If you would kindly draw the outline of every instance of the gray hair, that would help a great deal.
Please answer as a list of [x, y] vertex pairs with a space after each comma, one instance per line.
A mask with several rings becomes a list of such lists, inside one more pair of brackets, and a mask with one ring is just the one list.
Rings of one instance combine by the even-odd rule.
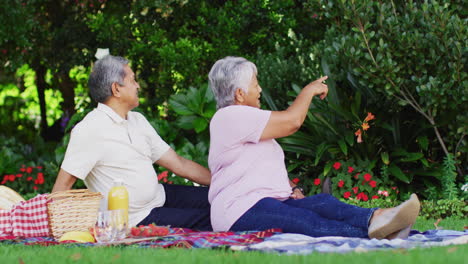
[[234, 104], [235, 97], [235, 93], [238, 88], [243, 89], [247, 94], [249, 85], [252, 79], [257, 73], [257, 69], [255, 64], [242, 57], [233, 57], [229, 56], [219, 60], [213, 65], [209, 73], [209, 85], [215, 96], [217, 103], [217, 108], [219, 109]]
[[88, 84], [90, 94], [93, 100], [100, 103], [104, 103], [112, 94], [112, 85], [115, 81], [122, 86], [125, 76], [125, 65], [128, 65], [129, 61], [122, 57], [114, 56], [110, 55], [106, 55], [106, 56], [98, 60], [95, 64], [89, 77]]

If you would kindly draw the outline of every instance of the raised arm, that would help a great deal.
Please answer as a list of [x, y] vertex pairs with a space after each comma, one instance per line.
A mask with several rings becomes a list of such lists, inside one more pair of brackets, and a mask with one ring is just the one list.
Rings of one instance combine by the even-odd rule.
[[314, 96], [319, 95], [322, 100], [327, 96], [328, 90], [327, 84], [322, 83], [329, 77], [325, 76], [316, 80], [305, 86], [288, 109], [281, 111], [272, 111], [270, 118], [264, 130], [260, 139], [262, 140], [266, 139], [279, 138], [288, 136], [296, 132], [302, 125], [306, 117], [311, 102]]
[[73, 185], [76, 182], [77, 178], [69, 173], [62, 169], [60, 169], [60, 170], [55, 183], [53, 187], [52, 192], [69, 190]]
[[211, 175], [210, 171], [206, 168], [190, 160], [184, 158], [178, 155], [173, 149], [169, 149], [160, 159], [155, 163], [166, 168], [170, 170], [177, 175], [202, 185], [209, 185], [211, 181]]

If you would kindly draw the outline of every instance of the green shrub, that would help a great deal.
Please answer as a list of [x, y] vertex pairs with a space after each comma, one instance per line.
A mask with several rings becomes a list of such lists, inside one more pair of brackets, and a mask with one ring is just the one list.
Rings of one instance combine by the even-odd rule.
[[421, 210], [420, 215], [426, 219], [431, 218], [435, 219], [442, 218], [450, 217], [451, 216], [461, 218], [467, 218], [468, 214], [468, 204], [465, 200], [455, 199], [440, 199], [442, 200], [430, 201], [431, 200], [422, 201], [421, 206]]
[[[449, 217], [464, 218], [468, 217], [468, 204], [466, 201], [458, 199], [442, 199], [436, 201], [426, 200], [422, 200], [421, 203], [420, 216], [427, 219], [441, 219]], [[341, 199], [341, 201], [354, 205], [366, 208], [373, 208], [377, 207], [382, 208], [387, 208], [396, 206], [401, 203], [397, 200], [391, 199], [376, 199], [370, 200], [366, 202], [355, 199]]]
[[[440, 162], [451, 152], [458, 161], [467, 162], [467, 145], [465, 136], [468, 132], [468, 116], [458, 114], [468, 112], [468, 74], [464, 68], [467, 63], [465, 44], [468, 40], [467, 20], [456, 9], [459, 5], [458, 0], [452, 3], [433, 1], [402, 1], [395, 5], [393, 1], [381, 1], [364, 0], [360, 1], [321, 1], [324, 7], [324, 16], [335, 21], [325, 34], [322, 58], [328, 62], [334, 77], [342, 81], [346, 79], [353, 79], [356, 86], [367, 87], [383, 96], [378, 103], [390, 106], [390, 112], [404, 111], [407, 124], [413, 122], [411, 116], [422, 122], [415, 123], [425, 129], [409, 131], [414, 139], [423, 132], [428, 138], [430, 159]], [[463, 168], [459, 167], [459, 177], [463, 176]]]

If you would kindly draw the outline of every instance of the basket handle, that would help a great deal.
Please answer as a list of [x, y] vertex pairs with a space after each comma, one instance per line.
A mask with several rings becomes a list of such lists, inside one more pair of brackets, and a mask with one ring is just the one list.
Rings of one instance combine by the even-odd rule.
[[98, 192], [92, 192], [87, 189], [75, 189], [73, 190], [59, 191], [49, 194], [48, 197], [49, 200], [56, 199], [60, 199], [72, 197], [77, 197], [75, 198], [82, 197], [93, 197], [98, 196], [102, 197], [102, 195]]

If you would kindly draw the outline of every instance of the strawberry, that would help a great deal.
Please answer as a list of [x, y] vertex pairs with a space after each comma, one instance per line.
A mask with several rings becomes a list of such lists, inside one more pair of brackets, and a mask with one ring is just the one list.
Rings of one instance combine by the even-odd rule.
[[132, 226], [131, 231], [132, 236], [139, 236], [141, 233], [140, 229], [135, 227], [133, 227]]
[[166, 227], [156, 227], [154, 230], [156, 234], [154, 235], [159, 236], [164, 236], [168, 234], [169, 233], [169, 229]]
[[148, 237], [152, 236], [151, 235], [151, 229], [148, 228], [143, 231], [143, 236]]

